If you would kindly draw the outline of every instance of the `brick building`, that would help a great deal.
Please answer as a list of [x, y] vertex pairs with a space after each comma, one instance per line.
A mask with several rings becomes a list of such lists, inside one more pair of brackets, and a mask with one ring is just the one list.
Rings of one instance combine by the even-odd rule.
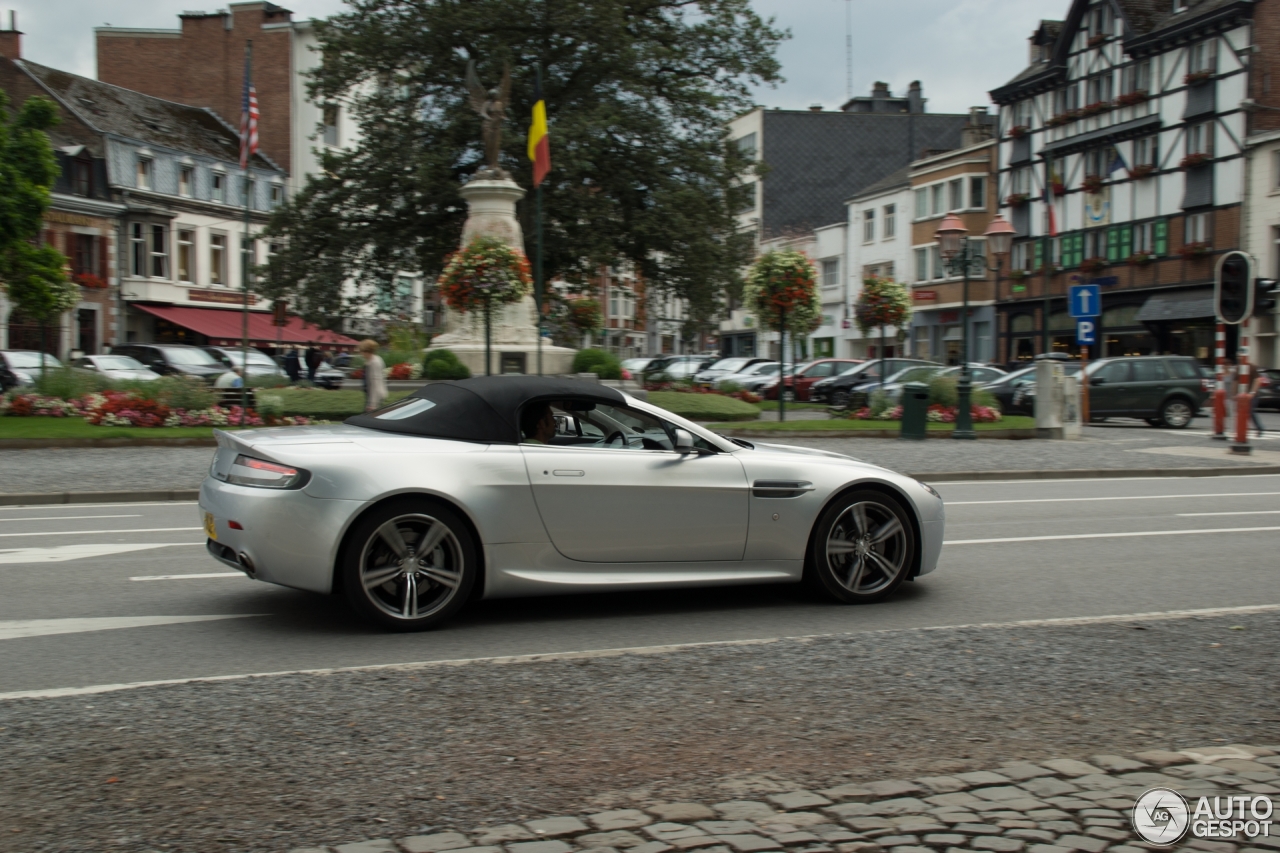
[[[1246, 197], [1244, 141], [1250, 133], [1280, 126], [1280, 95], [1270, 77], [1280, 39], [1280, 1], [1268, 0], [1074, 0], [1064, 21], [1043, 21], [1030, 40], [1030, 66], [991, 95], [1000, 108], [1000, 194], [1018, 234], [1011, 261], [1018, 277], [1004, 283], [999, 294], [999, 360], [1020, 361], [1049, 350], [1078, 355], [1065, 297], [1068, 285], [1093, 281], [1102, 283], [1101, 355], [1176, 353], [1212, 360], [1214, 327], [1212, 291], [1217, 257], [1241, 246]], [[1051, 236], [1044, 196], [1049, 186], [1057, 236]], [[1271, 317], [1264, 332], [1275, 335]]]

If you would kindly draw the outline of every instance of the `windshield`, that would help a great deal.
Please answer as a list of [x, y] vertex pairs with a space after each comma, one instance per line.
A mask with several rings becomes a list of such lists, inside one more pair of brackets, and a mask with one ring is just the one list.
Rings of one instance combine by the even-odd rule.
[[219, 362], [206, 352], [200, 349], [163, 348], [162, 351], [167, 361], [173, 364], [179, 364], [197, 366], [218, 366]]
[[105, 370], [143, 370], [148, 369], [142, 363], [131, 357], [124, 356], [105, 355], [107, 356], [97, 356], [91, 361], [99, 368]]
[[[41, 354], [33, 352], [10, 352], [5, 354], [10, 367], [19, 369], [28, 368], [41, 368]], [[61, 363], [55, 356], [44, 354], [44, 367], [62, 367]]]
[[747, 364], [749, 360], [748, 358], [737, 357], [718, 360], [707, 369], [731, 372], [735, 372], [739, 370]]
[[764, 375], [774, 375], [778, 373], [781, 367], [780, 363], [758, 363], [743, 371], [745, 374]]
[[[270, 357], [256, 350], [252, 350], [248, 352], [248, 363], [254, 365], [264, 365], [274, 367], [275, 363]], [[228, 349], [222, 351], [229, 360], [234, 364], [238, 365], [242, 363], [242, 352], [239, 350], [232, 350]]]
[[928, 379], [940, 371], [940, 367], [912, 367], [901, 371], [889, 377], [888, 382], [893, 383], [901, 383], [919, 381]]

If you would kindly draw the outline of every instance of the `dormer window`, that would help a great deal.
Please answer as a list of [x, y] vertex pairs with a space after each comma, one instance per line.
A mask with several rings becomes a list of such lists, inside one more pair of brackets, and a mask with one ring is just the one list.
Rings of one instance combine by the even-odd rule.
[[270, 208], [274, 209], [280, 206], [284, 198], [284, 188], [282, 184], [276, 183], [270, 184]]
[[191, 197], [193, 192], [194, 180], [194, 166], [182, 166], [179, 171], [178, 194], [182, 197]]
[[211, 182], [211, 200], [218, 203], [226, 203], [226, 194], [225, 190], [226, 184], [226, 175], [222, 172], [216, 171], [212, 173]]
[[153, 163], [151, 159], [144, 157], [139, 157], [137, 161], [136, 184], [138, 189], [148, 190], [152, 189]]
[[72, 181], [74, 194], [85, 197], [93, 197], [93, 174], [92, 161], [87, 158], [76, 158], [72, 163]]

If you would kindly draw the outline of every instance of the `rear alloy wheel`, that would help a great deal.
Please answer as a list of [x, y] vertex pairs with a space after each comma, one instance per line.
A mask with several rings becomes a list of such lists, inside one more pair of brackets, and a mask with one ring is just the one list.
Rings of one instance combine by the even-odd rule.
[[844, 408], [848, 405], [850, 396], [847, 391], [838, 390], [831, 393], [830, 402], [833, 407], [840, 408]]
[[812, 539], [805, 575], [806, 581], [811, 587], [829, 597], [845, 603], [870, 603], [887, 597], [908, 577], [914, 565], [916, 540], [911, 517], [898, 501], [881, 492], [867, 490], [848, 493], [830, 506], [819, 521]]
[[1195, 412], [1191, 404], [1182, 398], [1175, 398], [1165, 402], [1160, 411], [1160, 421], [1164, 426], [1175, 429], [1183, 429], [1189, 425], [1194, 416]]
[[416, 631], [434, 627], [454, 615], [466, 603], [478, 573], [477, 551], [471, 536], [461, 519], [447, 507], [429, 500], [406, 500], [389, 504], [363, 519], [354, 530], [343, 566], [344, 590], [353, 607], [365, 617], [395, 631]]

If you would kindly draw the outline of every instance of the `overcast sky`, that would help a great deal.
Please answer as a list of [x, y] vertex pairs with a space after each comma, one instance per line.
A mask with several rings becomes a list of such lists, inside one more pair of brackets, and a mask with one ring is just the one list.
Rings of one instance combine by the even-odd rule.
[[[846, 90], [846, 3], [852, 3], [854, 76], [854, 94], [868, 94], [874, 80], [887, 81], [895, 93], [904, 92], [911, 80], [921, 80], [930, 112], [965, 112], [970, 106], [990, 104], [986, 92], [1006, 81], [1027, 64], [1026, 39], [1041, 18], [1063, 18], [1070, 0], [777, 0], [751, 0], [762, 15], [775, 17], [779, 26], [791, 29], [792, 37], [779, 51], [786, 83], [759, 91], [758, 101], [767, 107], [805, 108], [817, 102], [832, 110], [844, 102]], [[191, 0], [10, 0], [0, 4], [0, 11], [17, 10], [19, 29], [25, 32], [23, 54], [33, 61], [91, 77], [96, 73], [92, 28], [104, 25], [161, 28], [177, 27], [177, 14], [190, 9], [213, 11], [225, 4]], [[323, 17], [342, 8], [342, 0], [276, 0], [294, 11], [296, 18]]]

